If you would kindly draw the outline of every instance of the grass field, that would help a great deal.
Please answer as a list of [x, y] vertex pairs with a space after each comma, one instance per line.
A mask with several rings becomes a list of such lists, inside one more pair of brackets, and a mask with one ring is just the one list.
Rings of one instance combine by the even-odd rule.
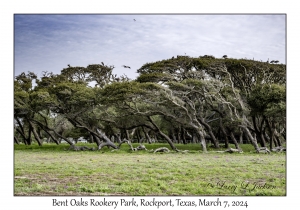
[[[254, 196], [267, 195], [286, 196], [286, 153], [258, 154], [251, 152], [253, 146], [243, 145], [244, 154], [215, 153], [212, 149], [207, 153], [201, 153], [199, 145], [177, 145], [179, 149], [189, 149], [190, 153], [150, 153], [146, 151], [131, 152], [128, 145], [122, 145], [121, 150], [112, 152], [106, 148], [100, 151], [64, 151], [69, 145], [60, 145], [46, 144], [41, 147], [34, 145], [30, 146], [20, 145], [15, 145], [14, 156], [14, 195], [41, 195], [45, 196], [64, 195], [90, 195], [126, 195], [131, 196], [146, 195], [182, 195], [227, 195]], [[150, 149], [168, 145], [164, 144], [145, 145]]]

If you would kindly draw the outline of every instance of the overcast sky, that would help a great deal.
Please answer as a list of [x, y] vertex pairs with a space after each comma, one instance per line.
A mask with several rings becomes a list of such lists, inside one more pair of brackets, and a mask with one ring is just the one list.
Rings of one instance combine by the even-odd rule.
[[[146, 63], [170, 58], [177, 55], [188, 55], [194, 57], [206, 54], [221, 58], [224, 54], [234, 58], [248, 58], [258, 60], [278, 60], [285, 64], [286, 15], [197, 15], [193, 14], [185, 15], [106, 15], [102, 14], [96, 15], [56, 15], [52, 14], [44, 15], [24, 15], [14, 14], [14, 49], [15, 75], [25, 72], [31, 71], [40, 76], [43, 71], [58, 73], [69, 64], [73, 66], [81, 66], [85, 67], [90, 64], [106, 64], [115, 66], [114, 73], [120, 75], [125, 74], [132, 79], [137, 76], [136, 70]], [[132, 69], [125, 69], [121, 65], [129, 65]]]

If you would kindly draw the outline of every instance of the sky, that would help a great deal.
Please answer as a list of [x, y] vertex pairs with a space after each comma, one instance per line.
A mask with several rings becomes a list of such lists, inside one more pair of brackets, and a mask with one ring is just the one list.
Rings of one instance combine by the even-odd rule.
[[[107, 65], [112, 65], [116, 68], [112, 71], [119, 76], [124, 74], [133, 79], [137, 77], [137, 70], [144, 64], [170, 58], [179, 55], [187, 55], [193, 57], [198, 57], [204, 55], [212, 55], [220, 59], [223, 55], [233, 58], [245, 58], [265, 61], [278, 60], [282, 63], [286, 63], [286, 18], [285, 14], [271, 15], [223, 15], [211, 14], [207, 15], [199, 14], [175, 14], [171, 15], [151, 14], [71, 14], [62, 15], [54, 14], [14, 14], [14, 72], [15, 76], [21, 73], [30, 71], [36, 73], [40, 77], [43, 71], [51, 72], [58, 74], [68, 65], [85, 67], [91, 64], [99, 64], [103, 62]], [[130, 66], [131, 69], [122, 67], [122, 65]]]

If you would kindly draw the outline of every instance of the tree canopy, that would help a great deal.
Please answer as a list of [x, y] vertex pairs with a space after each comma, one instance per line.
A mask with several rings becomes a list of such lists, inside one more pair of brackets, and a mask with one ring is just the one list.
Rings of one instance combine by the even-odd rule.
[[226, 57], [220, 58], [206, 55], [197, 57], [179, 56], [168, 59], [145, 64], [137, 70], [139, 76], [133, 80], [129, 79], [126, 75], [119, 77], [113, 74], [113, 66], [107, 66], [103, 64], [95, 64], [84, 67], [71, 67], [62, 69], [60, 74], [44, 72], [42, 77], [38, 78], [34, 72], [22, 73], [14, 78], [14, 95], [15, 143], [31, 144], [34, 140], [41, 146], [45, 140], [59, 144], [63, 139], [73, 146], [72, 142], [68, 137], [78, 138], [82, 135], [91, 142], [95, 142], [100, 150], [104, 146], [115, 148], [125, 139], [134, 142], [167, 142], [173, 150], [178, 151], [175, 143], [200, 143], [205, 152], [209, 143], [218, 149], [223, 143], [227, 148], [231, 142], [240, 151], [239, 143], [251, 143], [258, 153], [263, 146], [281, 146], [286, 140], [285, 132], [286, 128], [286, 66], [282, 64], [243, 59], [235, 59]]

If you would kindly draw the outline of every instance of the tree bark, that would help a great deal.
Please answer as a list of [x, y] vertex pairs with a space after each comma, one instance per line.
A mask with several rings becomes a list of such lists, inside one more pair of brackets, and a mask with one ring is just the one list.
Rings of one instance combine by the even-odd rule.
[[149, 121], [150, 121], [159, 133], [159, 134], [165, 138], [169, 144], [172, 149], [176, 151], [179, 151], [173, 143], [171, 139], [159, 129], [159, 128], [154, 122], [151, 118], [152, 117], [148, 116]]
[[94, 142], [96, 142], [97, 145], [100, 145], [101, 141], [100, 140], [95, 134], [91, 133], [90, 133], [93, 138]]
[[142, 143], [141, 140], [142, 142], [142, 138], [140, 133], [140, 129], [138, 128], [135, 133], [138, 140], [138, 143]]
[[183, 141], [183, 144], [187, 144], [186, 135], [186, 131], [183, 127], [181, 130], [182, 130], [181, 135], [182, 133], [182, 137], [181, 137]]
[[32, 130], [30, 126], [29, 125], [28, 133], [28, 137], [26, 137], [25, 131], [24, 127], [18, 118], [15, 118], [19, 126], [16, 130], [17, 130], [18, 133], [22, 136], [24, 144], [27, 145], [31, 145], [31, 132]]
[[20, 144], [18, 139], [14, 136], [14, 142], [19, 145]]
[[261, 151], [260, 150], [256, 140], [255, 140], [248, 129], [249, 128], [243, 127], [244, 130], [246, 135], [247, 135], [249, 140], [250, 140], [256, 151], [257, 152]]
[[[266, 145], [265, 140], [263, 136], [262, 130], [260, 129], [258, 129], [257, 122], [255, 116], [252, 116], [252, 120], [254, 128], [257, 138], [258, 138], [261, 145], [261, 147], [265, 147]], [[264, 120], [262, 120], [260, 128], [261, 127], [262, 129], [262, 125], [264, 122]]]
[[177, 140], [175, 133], [174, 128], [171, 129], [171, 134], [173, 142], [174, 142], [177, 143], [175, 142], [179, 143]]
[[94, 143], [94, 138], [92, 134], [90, 134], [90, 143]]
[[57, 139], [46, 129], [42, 129], [50, 136], [50, 139], [51, 137], [53, 141], [58, 145], [59, 143]]
[[267, 126], [270, 133], [270, 150], [274, 149], [273, 148], [273, 142], [275, 142], [274, 132], [274, 128], [273, 130], [272, 127], [268, 119], [266, 119]]
[[194, 131], [192, 134], [192, 143], [198, 143], [197, 135], [196, 135]]
[[219, 148], [219, 143], [217, 139], [215, 137], [215, 135], [214, 135], [210, 125], [206, 123], [202, 117], [199, 118], [201, 124], [205, 127], [209, 134], [215, 147], [215, 148]]
[[101, 150], [104, 146], [108, 146], [114, 148], [114, 149], [118, 149], [118, 147], [116, 145], [109, 141], [110, 142], [104, 142], [102, 143], [98, 146], [98, 150]]
[[229, 141], [227, 135], [228, 137], [228, 135], [223, 125], [222, 118], [220, 118], [220, 127], [221, 131], [223, 134], [225, 141], [225, 148], [229, 148]]
[[176, 131], [178, 142], [180, 145], [182, 143], [181, 134], [180, 135], [181, 131], [180, 126], [177, 130], [176, 128], [177, 132]]
[[239, 140], [239, 144], [243, 144], [243, 133], [242, 129], [238, 129], [240, 130]]
[[142, 128], [142, 129], [146, 138], [147, 139], [149, 144], [153, 143], [152, 142], [150, 137], [148, 133], [144, 127], [143, 125]]
[[200, 143], [202, 147], [203, 152], [205, 152], [206, 154], [207, 151], [205, 138], [202, 131], [198, 130], [197, 133], [199, 137], [200, 141]]
[[27, 139], [26, 141], [27, 137], [25, 136], [25, 132], [24, 134], [21, 129], [17, 128], [16, 129], [16, 130], [21, 136], [25, 145], [27, 145]]
[[126, 129], [125, 128], [126, 139], [131, 140], [130, 138], [129, 131]]
[[[71, 145], [73, 145], [73, 143], [68, 139], [64, 137], [57, 132], [56, 133], [55, 129], [50, 128], [46, 125], [43, 124], [36, 120], [32, 120], [37, 124], [45, 131], [48, 130], [46, 131], [51, 131], [55, 133], [55, 135], [56, 135], [61, 138], [65, 140], [65, 141]], [[55, 138], [53, 137], [53, 139], [57, 139]]]
[[234, 134], [231, 130], [230, 132], [230, 136], [235, 145], [236, 149], [239, 149], [237, 150], [241, 151], [241, 148], [240, 148], [238, 143], [234, 136]]
[[279, 147], [283, 146], [282, 145], [281, 141], [280, 140], [279, 134], [276, 129], [276, 127], [274, 131], [275, 138], [277, 141], [278, 148]]
[[36, 130], [34, 126], [30, 120], [28, 120], [28, 122], [31, 128], [32, 128], [33, 134], [35, 138], [35, 139], [40, 147], [41, 145], [42, 147], [42, 143]]

